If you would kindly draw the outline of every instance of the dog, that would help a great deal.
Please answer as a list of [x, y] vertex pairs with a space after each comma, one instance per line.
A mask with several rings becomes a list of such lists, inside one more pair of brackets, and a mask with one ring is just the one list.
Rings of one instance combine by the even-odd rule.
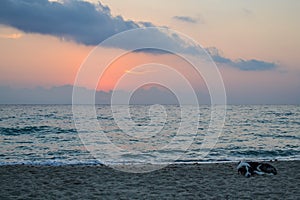
[[265, 174], [276, 175], [277, 173], [277, 172], [276, 168], [271, 165], [267, 163], [253, 162], [248, 162], [240, 161], [238, 164], [237, 169], [239, 174], [241, 174], [248, 178], [248, 177], [256, 175], [261, 175]]

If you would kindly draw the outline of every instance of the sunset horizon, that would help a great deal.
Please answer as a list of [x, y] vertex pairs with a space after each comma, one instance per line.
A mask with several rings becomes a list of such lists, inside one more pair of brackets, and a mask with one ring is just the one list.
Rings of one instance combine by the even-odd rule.
[[[141, 10], [156, 4], [156, 1], [144, 3], [136, 1], [130, 6], [115, 0], [98, 2], [98, 1], [35, 1], [31, 3], [21, 0], [16, 4], [11, 0], [4, 0], [2, 4], [0, 17], [1, 71], [0, 86], [8, 88], [22, 89], [31, 89], [40, 87], [49, 88], [67, 85], [73, 85], [79, 70], [92, 51], [100, 43], [120, 32], [138, 28], [156, 27], [166, 27], [177, 31], [194, 40], [204, 48], [218, 67], [225, 85], [226, 93], [229, 99], [238, 99], [238, 104], [273, 104], [300, 104], [299, 84], [300, 62], [298, 58], [300, 28], [295, 19], [297, 3], [292, 7], [279, 1], [272, 4], [273, 8], [269, 10], [267, 2], [262, 3], [258, 6], [254, 3], [236, 2], [235, 7], [221, 6], [215, 7], [215, 2], [203, 1], [195, 3], [200, 10], [195, 9], [180, 1], [173, 2], [170, 8], [167, 3], [162, 3], [160, 8], [163, 17], [147, 15], [151, 11], [140, 12]], [[178, 66], [178, 61], [167, 54], [160, 54], [148, 52], [131, 52], [111, 67], [108, 77], [97, 86], [96, 90], [111, 91], [117, 79], [142, 63], [153, 62], [164, 62], [171, 67], [175, 66], [188, 69], [185, 65]], [[118, 51], [119, 48], [128, 48], [122, 44], [118, 48], [110, 47], [104, 49], [105, 54]], [[200, 79], [198, 84], [194, 81], [195, 88], [207, 88]], [[30, 22], [35, 13], [41, 13], [40, 17]], [[161, 73], [159, 67], [154, 70], [165, 77], [169, 75]], [[93, 89], [88, 82], [84, 87], [88, 89]], [[274, 24], [274, 16], [281, 19]], [[155, 37], [167, 37], [162, 34]], [[62, 16], [59, 21], [55, 16]], [[23, 16], [22, 11], [29, 13]], [[288, 14], [284, 8], [289, 8]], [[131, 73], [133, 77], [139, 75]], [[150, 77], [156, 73], [149, 73]], [[134, 9], [139, 14], [134, 14]], [[2, 91], [1, 96], [5, 95]], [[167, 44], [167, 40], [163, 40]]]

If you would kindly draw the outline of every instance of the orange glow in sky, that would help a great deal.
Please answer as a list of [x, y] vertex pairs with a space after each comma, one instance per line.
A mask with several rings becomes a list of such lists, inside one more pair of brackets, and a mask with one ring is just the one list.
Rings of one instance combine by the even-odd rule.
[[[190, 64], [182, 58], [173, 54], [161, 54], [161, 55], [146, 53], [137, 53], [131, 52], [120, 57], [110, 64], [107, 69], [101, 78], [98, 85], [97, 90], [101, 90], [108, 91], [114, 88], [118, 80], [125, 74], [129, 74], [133, 76], [138, 76], [142, 75], [151, 76], [158, 76], [164, 79], [165, 77], [165, 71], [161, 70], [159, 66], [156, 66], [156, 63], [170, 67], [176, 70], [181, 74], [187, 78], [190, 82], [195, 88], [206, 88], [205, 84], [202, 78]], [[134, 68], [144, 65], [149, 64], [153, 63], [153, 67], [151, 69], [143, 70], [135, 70]], [[124, 85], [122, 89], [128, 89], [128, 85]]]

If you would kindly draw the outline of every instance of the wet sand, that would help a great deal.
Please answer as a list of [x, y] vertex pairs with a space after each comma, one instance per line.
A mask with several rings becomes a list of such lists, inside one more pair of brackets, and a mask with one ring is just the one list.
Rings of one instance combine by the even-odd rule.
[[300, 161], [278, 161], [270, 163], [277, 168], [278, 174], [273, 176], [258, 176], [246, 178], [238, 174], [236, 168], [236, 163], [204, 164], [185, 164], [171, 165], [162, 169], [148, 173], [137, 174], [122, 172], [103, 166], [28, 166], [24, 165], [0, 166], [0, 199], [267, 199], [300, 199]]

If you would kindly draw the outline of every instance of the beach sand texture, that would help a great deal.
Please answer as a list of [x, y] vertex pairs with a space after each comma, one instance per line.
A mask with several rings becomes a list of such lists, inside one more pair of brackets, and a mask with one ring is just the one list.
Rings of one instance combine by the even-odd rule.
[[237, 163], [201, 164], [185, 164], [171, 165], [163, 169], [147, 173], [138, 174], [121, 172], [104, 166], [82, 166], [78, 165], [70, 166], [30, 166], [22, 165], [0, 166], [0, 199], [267, 199], [300, 199], [300, 161], [278, 161], [270, 163], [278, 169], [278, 174], [273, 176], [258, 176], [246, 178], [238, 174], [236, 168]]

